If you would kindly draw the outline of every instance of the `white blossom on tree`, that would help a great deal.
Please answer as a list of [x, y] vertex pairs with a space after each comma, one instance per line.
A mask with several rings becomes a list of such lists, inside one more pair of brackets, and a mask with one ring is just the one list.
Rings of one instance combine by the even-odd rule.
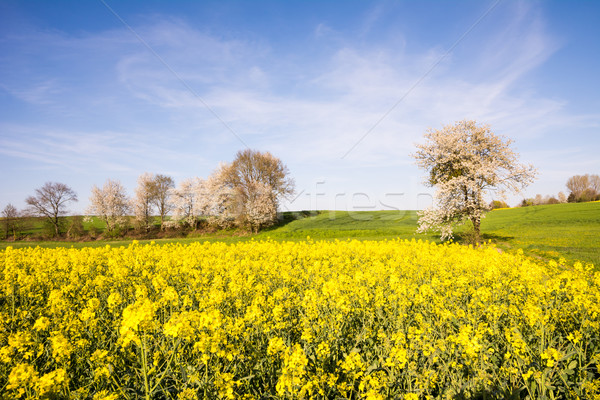
[[229, 164], [221, 163], [213, 173], [205, 180], [200, 180], [196, 186], [196, 208], [195, 215], [205, 217], [210, 225], [226, 228], [233, 226], [240, 213], [238, 203], [235, 195], [235, 191], [225, 183], [225, 172]]
[[[224, 181], [227, 186], [235, 191], [236, 205], [239, 209], [240, 222], [248, 224], [253, 231], [276, 221], [276, 212], [280, 198], [294, 193], [294, 181], [289, 176], [289, 171], [282, 161], [268, 152], [261, 152], [247, 149], [238, 152], [234, 161], [223, 169]], [[258, 218], [257, 214], [260, 211], [266, 213]], [[256, 225], [258, 220], [265, 221]], [[249, 217], [251, 212], [254, 217]]]
[[557, 196], [558, 196], [558, 201], [561, 203], [566, 203], [567, 201], [567, 197], [562, 191], [560, 192], [559, 192]]
[[495, 135], [487, 125], [479, 125], [474, 121], [463, 120], [453, 125], [448, 125], [439, 130], [428, 130], [424, 136], [428, 143], [416, 145], [419, 150], [413, 155], [418, 166], [428, 171], [427, 185], [436, 187], [434, 206], [419, 212], [419, 223], [418, 232], [425, 232], [429, 230], [439, 231], [443, 240], [453, 238], [453, 227], [468, 220], [472, 222], [476, 242], [480, 243], [480, 222], [488, 208], [485, 198], [487, 193], [493, 191], [496, 198], [505, 198], [507, 191], [517, 193], [533, 181], [537, 172], [532, 165], [518, 164], [518, 155], [510, 148], [511, 140]]
[[254, 182], [250, 184], [249, 195], [245, 206], [246, 210], [246, 217], [252, 231], [256, 233], [263, 228], [273, 224], [277, 217], [277, 203], [273, 199], [273, 189], [267, 184], [259, 182]]
[[94, 185], [92, 188], [92, 192], [89, 200], [90, 204], [87, 213], [98, 216], [105, 222], [107, 232], [111, 232], [119, 225], [125, 222], [130, 209], [130, 201], [127, 195], [124, 187], [119, 181], [115, 181], [108, 179], [101, 189]]
[[171, 199], [173, 206], [173, 221], [178, 224], [183, 223], [193, 228], [196, 224], [197, 218], [201, 212], [199, 208], [198, 199], [198, 194], [203, 183], [199, 178], [190, 178], [181, 181], [177, 188], [171, 189]]

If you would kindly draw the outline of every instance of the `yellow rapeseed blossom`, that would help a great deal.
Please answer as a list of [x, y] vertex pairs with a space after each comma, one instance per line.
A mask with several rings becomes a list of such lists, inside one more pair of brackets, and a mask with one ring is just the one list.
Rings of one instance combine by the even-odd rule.
[[21, 396], [26, 393], [29, 394], [32, 390], [33, 386], [38, 382], [39, 377], [33, 366], [29, 364], [21, 363], [15, 366], [10, 372], [8, 379], [8, 384], [6, 388], [9, 390], [14, 390]]
[[51, 343], [52, 351], [52, 356], [58, 363], [62, 363], [67, 361], [73, 351], [73, 347], [68, 340], [62, 333], [58, 332], [53, 334], [50, 339]]
[[38, 394], [42, 396], [46, 395], [50, 393], [56, 393], [60, 391], [66, 383], [66, 373], [65, 369], [61, 368], [45, 374], [39, 378], [39, 379], [36, 383], [36, 390]]
[[201, 398], [308, 398], [421, 399], [472, 398], [482, 393], [512, 393], [515, 388], [525, 388], [530, 398], [594, 398], [600, 389], [596, 374], [600, 361], [596, 343], [600, 342], [600, 273], [588, 265], [535, 261], [518, 252], [498, 252], [491, 244], [477, 248], [419, 241], [316, 241], [309, 239], [297, 242], [249, 241], [230, 245], [223, 243], [157, 244], [75, 249], [9, 248], [0, 252], [0, 381], [5, 383], [0, 400], [19, 398], [82, 398], [113, 400], [129, 397], [161, 398], [168, 389], [170, 397], [189, 400]]

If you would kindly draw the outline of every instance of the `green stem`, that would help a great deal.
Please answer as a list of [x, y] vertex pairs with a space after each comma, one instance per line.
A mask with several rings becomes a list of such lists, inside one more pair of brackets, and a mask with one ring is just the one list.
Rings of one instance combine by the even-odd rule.
[[177, 352], [177, 348], [179, 344], [179, 340], [178, 339], [176, 343], [173, 339], [173, 352], [169, 358], [165, 363], [166, 367], [165, 368], [157, 377], [155, 385], [152, 387], [151, 391], [154, 392], [154, 391], [159, 385], [164, 378], [166, 374], [170, 369], [171, 362]]
[[144, 381], [145, 392], [145, 396], [146, 400], [150, 400], [151, 398], [151, 392], [148, 381], [147, 356], [145, 345], [145, 335], [142, 336], [141, 345], [142, 365], [142, 369]]

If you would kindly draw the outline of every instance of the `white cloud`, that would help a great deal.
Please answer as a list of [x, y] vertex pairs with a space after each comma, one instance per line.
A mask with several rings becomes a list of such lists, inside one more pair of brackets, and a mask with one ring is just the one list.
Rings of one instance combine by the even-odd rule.
[[[323, 22], [314, 29], [314, 46], [324, 45], [336, 49], [297, 65], [298, 55], [274, 50], [266, 40], [242, 38], [222, 39], [176, 19], [153, 19], [150, 24], [133, 28], [165, 62], [166, 66], [125, 28], [75, 38], [57, 34], [35, 35], [35, 42], [18, 41], [23, 46], [9, 61], [14, 68], [23, 63], [33, 63], [30, 53], [41, 63], [48, 59], [59, 67], [73, 64], [70, 78], [57, 71], [14, 72], [11, 79], [0, 79], [4, 89], [26, 101], [39, 106], [51, 103], [61, 106], [64, 113], [45, 122], [3, 123], [0, 153], [7, 157], [63, 168], [85, 169], [90, 163], [109, 172], [136, 175], [150, 168], [164, 168], [179, 176], [201, 174], [199, 164], [208, 172], [218, 161], [230, 159], [243, 145], [236, 136], [253, 148], [269, 150], [297, 169], [299, 190], [312, 185], [320, 177], [353, 187], [383, 187], [399, 175], [416, 172], [409, 155], [426, 130], [469, 117], [490, 124], [497, 132], [512, 138], [525, 150], [562, 130], [598, 127], [599, 115], [572, 115], [565, 112], [566, 99], [541, 97], [526, 79], [558, 49], [558, 42], [548, 35], [546, 25], [533, 6], [517, 4], [501, 30], [480, 29], [468, 59], [460, 46], [422, 79], [432, 66], [437, 64], [446, 49], [438, 47], [407, 51], [405, 46], [383, 42], [371, 47], [344, 40]], [[557, 155], [564, 171], [579, 165], [577, 154], [588, 150], [573, 148], [570, 154]], [[375, 8], [365, 20], [362, 31], [365, 35], [382, 15], [382, 9]], [[540, 152], [526, 151], [532, 162], [547, 166], [543, 143]], [[61, 115], [78, 118], [80, 109], [85, 122], [61, 125]], [[40, 77], [33, 85], [29, 83], [32, 74]], [[178, 167], [191, 162], [195, 168]], [[416, 191], [413, 181], [405, 186]], [[60, 52], [62, 61], [53, 57]]]

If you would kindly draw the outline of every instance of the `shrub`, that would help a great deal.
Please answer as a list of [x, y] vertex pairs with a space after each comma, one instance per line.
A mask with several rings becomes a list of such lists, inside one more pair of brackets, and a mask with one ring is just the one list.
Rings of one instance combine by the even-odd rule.
[[494, 200], [489, 204], [490, 209], [507, 208], [509, 208], [508, 204], [504, 201], [498, 200]]
[[67, 237], [71, 239], [76, 239], [80, 238], [85, 235], [85, 232], [83, 224], [83, 216], [73, 216], [68, 219]]

